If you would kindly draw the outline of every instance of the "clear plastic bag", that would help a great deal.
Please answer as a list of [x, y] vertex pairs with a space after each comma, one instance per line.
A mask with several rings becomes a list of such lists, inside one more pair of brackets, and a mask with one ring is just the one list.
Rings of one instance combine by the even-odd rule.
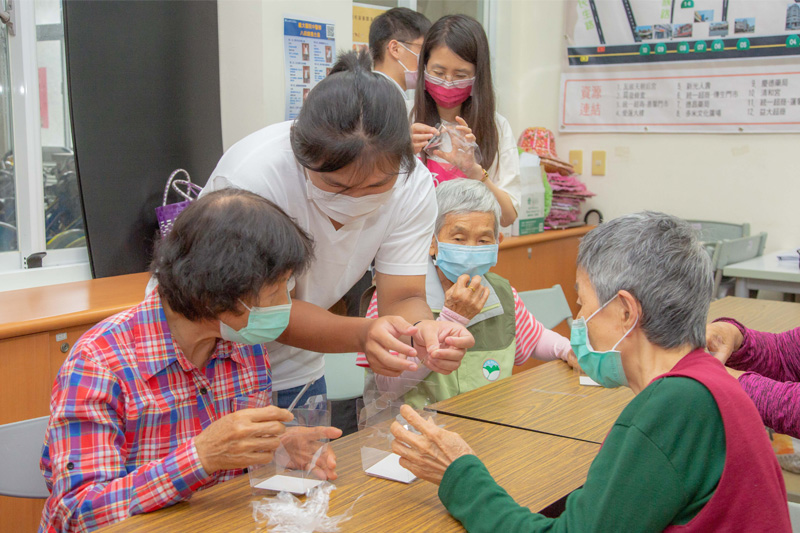
[[[365, 393], [364, 398], [357, 401], [357, 407], [362, 466], [364, 472], [371, 476], [407, 483], [413, 482], [417, 478], [409, 471], [399, 465], [399, 457], [392, 450], [392, 444], [394, 437], [391, 433], [390, 428], [393, 422], [397, 422], [412, 432], [417, 432], [403, 417], [400, 413], [400, 409], [404, 402], [391, 393], [380, 393], [375, 391], [371, 393]], [[416, 411], [424, 418], [436, 420], [436, 413], [432, 411], [425, 411], [420, 409]]]
[[[439, 133], [432, 138], [423, 148], [428, 160], [434, 162], [450, 175], [449, 180], [458, 177], [465, 177], [465, 173], [482, 161], [480, 149], [477, 143], [468, 141], [463, 133], [456, 128], [459, 124], [443, 121], [435, 126]], [[449, 154], [447, 159], [437, 155], [437, 151]], [[439, 178], [440, 182], [446, 180]]]
[[305, 494], [315, 487], [322, 484], [327, 478], [325, 471], [328, 460], [333, 454], [327, 438], [321, 436], [320, 428], [330, 426], [330, 408], [325, 395], [317, 395], [310, 398], [303, 406], [293, 409], [294, 421], [285, 423], [286, 431], [281, 437], [281, 443], [275, 452], [273, 461], [268, 464], [253, 465], [248, 468], [251, 488], [255, 494], [281, 492], [285, 491], [297, 494]]
[[339, 525], [351, 518], [353, 505], [344, 513], [333, 517], [327, 516], [331, 491], [336, 488], [331, 483], [325, 482], [310, 490], [304, 502], [287, 492], [282, 492], [273, 498], [266, 498], [253, 502], [253, 519], [260, 525], [269, 527], [270, 531], [282, 533], [335, 533], [340, 531]]

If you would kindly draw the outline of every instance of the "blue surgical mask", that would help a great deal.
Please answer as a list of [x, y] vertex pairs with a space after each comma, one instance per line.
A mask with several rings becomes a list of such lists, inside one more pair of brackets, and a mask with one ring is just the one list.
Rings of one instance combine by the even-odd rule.
[[467, 274], [471, 277], [478, 275], [483, 276], [497, 263], [498, 255], [498, 244], [476, 246], [472, 246], [447, 243], [440, 243], [437, 238], [438, 249], [435, 264], [451, 282], [456, 283], [460, 275]]
[[247, 325], [237, 331], [220, 320], [220, 329], [221, 337], [225, 340], [248, 345], [255, 345], [273, 341], [279, 337], [288, 326], [292, 304], [287, 290], [288, 304], [265, 307], [250, 307], [240, 301], [250, 312]]
[[617, 346], [629, 335], [638, 322], [638, 316], [633, 325], [611, 349], [603, 352], [594, 350], [589, 341], [587, 324], [589, 320], [604, 308], [618, 296], [615, 295], [586, 319], [582, 317], [575, 320], [572, 325], [570, 343], [582, 370], [596, 382], [604, 387], [613, 388], [629, 385], [621, 360], [620, 352], [616, 350]]

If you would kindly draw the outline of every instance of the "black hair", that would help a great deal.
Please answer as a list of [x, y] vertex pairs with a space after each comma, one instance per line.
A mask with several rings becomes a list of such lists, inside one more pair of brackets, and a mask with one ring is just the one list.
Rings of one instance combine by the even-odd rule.
[[355, 164], [354, 174], [365, 178], [376, 167], [388, 175], [411, 171], [415, 163], [408, 118], [403, 97], [390, 80], [371, 71], [371, 62], [367, 52], [353, 52], [342, 53], [329, 74], [310, 91], [291, 130], [290, 139], [293, 152], [300, 165], [315, 172], [334, 172], [350, 164]]
[[483, 158], [482, 166], [487, 169], [492, 165], [499, 151], [499, 136], [495, 120], [495, 98], [492, 81], [488, 40], [481, 24], [474, 18], [461, 14], [445, 16], [437, 20], [426, 35], [420, 54], [420, 74], [418, 78], [412, 115], [415, 121], [433, 126], [441, 121], [435, 102], [425, 88], [425, 80], [423, 72], [426, 67], [432, 51], [441, 46], [446, 47], [462, 59], [474, 65], [476, 74], [471, 96], [462, 104], [460, 116], [464, 119], [472, 130]]
[[156, 244], [150, 272], [157, 278], [160, 295], [173, 310], [190, 320], [214, 319], [224, 312], [238, 312], [238, 299], [257, 301], [259, 293], [265, 286], [278, 282], [288, 273], [298, 275], [310, 264], [313, 254], [313, 243], [311, 237], [277, 206], [259, 195], [240, 189], [225, 189], [206, 194], [190, 205], [178, 216], [170, 233]]
[[395, 40], [405, 43], [409, 43], [425, 35], [431, 26], [430, 20], [422, 14], [407, 8], [400, 7], [389, 10], [376, 17], [371, 23], [369, 33], [369, 49], [374, 62], [378, 63], [383, 60], [387, 45], [390, 41]]

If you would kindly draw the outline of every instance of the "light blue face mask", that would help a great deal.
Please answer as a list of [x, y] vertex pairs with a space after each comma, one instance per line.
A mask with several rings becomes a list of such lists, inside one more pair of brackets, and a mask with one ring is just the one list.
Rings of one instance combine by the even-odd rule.
[[244, 302], [240, 301], [250, 312], [247, 325], [239, 330], [235, 330], [220, 320], [220, 329], [221, 337], [225, 340], [248, 345], [262, 344], [273, 341], [279, 337], [288, 326], [292, 303], [287, 289], [287, 298], [289, 303], [281, 305], [266, 307], [249, 307]]
[[467, 274], [471, 277], [478, 275], [483, 276], [497, 263], [498, 255], [498, 244], [475, 246], [462, 245], [449, 243], [440, 243], [437, 238], [438, 249], [435, 264], [451, 282], [456, 283], [460, 275]]
[[615, 295], [586, 319], [582, 317], [575, 320], [572, 325], [570, 343], [580, 366], [586, 374], [596, 382], [606, 388], [614, 388], [622, 386], [628, 386], [628, 381], [623, 368], [620, 352], [615, 349], [629, 334], [638, 322], [638, 315], [633, 325], [611, 349], [603, 352], [594, 350], [589, 341], [587, 325], [588, 321], [618, 296]]

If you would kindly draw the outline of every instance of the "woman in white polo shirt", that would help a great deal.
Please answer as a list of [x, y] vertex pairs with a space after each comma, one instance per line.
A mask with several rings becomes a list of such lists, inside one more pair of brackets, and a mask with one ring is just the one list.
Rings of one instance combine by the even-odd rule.
[[[406, 356], [415, 354], [432, 370], [443, 373], [453, 372], [474, 340], [465, 328], [434, 321], [425, 296], [427, 254], [436, 216], [436, 204], [431, 174], [414, 158], [404, 101], [388, 80], [372, 72], [369, 55], [351, 52], [340, 57], [330, 74], [310, 92], [296, 121], [272, 125], [243, 138], [223, 155], [204, 190], [238, 187], [260, 194], [283, 208], [315, 241], [315, 257], [310, 267], [296, 281], [290, 325], [277, 342], [268, 345], [278, 406], [285, 407], [306, 383], [316, 380], [305, 396], [325, 392], [323, 353], [352, 352], [365, 348], [373, 370], [391, 376], [416, 367], [412, 362], [388, 353], [390, 349]], [[336, 303], [365, 273], [374, 259], [383, 317], [377, 327], [365, 319], [338, 317], [324, 310]]]

